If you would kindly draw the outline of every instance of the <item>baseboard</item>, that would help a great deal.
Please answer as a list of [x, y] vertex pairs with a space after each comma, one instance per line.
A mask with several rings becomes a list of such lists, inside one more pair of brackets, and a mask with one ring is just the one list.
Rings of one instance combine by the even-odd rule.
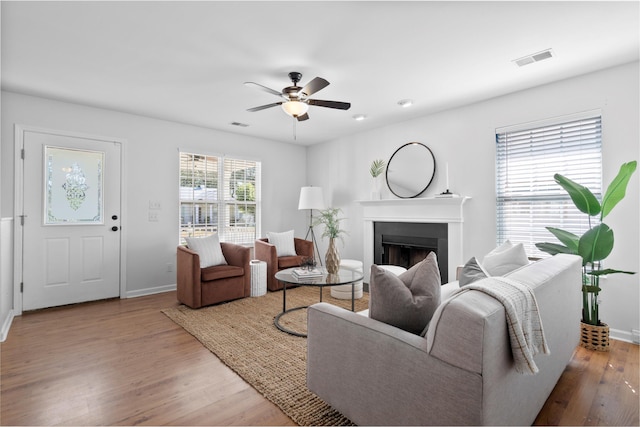
[[616, 340], [623, 341], [634, 344], [639, 344], [635, 342], [634, 343], [632, 334], [630, 331], [626, 331], [610, 328], [609, 333], [610, 338]]
[[6, 318], [3, 323], [2, 328], [0, 331], [0, 342], [4, 342], [6, 339], [14, 317], [14, 312], [13, 310], [9, 310], [9, 311]]
[[161, 293], [175, 291], [177, 288], [176, 283], [171, 285], [167, 285], [156, 287], [130, 291], [127, 292], [125, 298], [132, 298]]

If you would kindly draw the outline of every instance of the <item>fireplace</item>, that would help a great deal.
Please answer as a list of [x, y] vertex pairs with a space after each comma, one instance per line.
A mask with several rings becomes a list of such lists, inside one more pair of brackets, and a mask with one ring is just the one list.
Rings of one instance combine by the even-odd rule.
[[[387, 247], [400, 246], [389, 250], [400, 252], [395, 254], [388, 253], [387, 256], [399, 256], [400, 261], [394, 259], [393, 264], [408, 258], [410, 263], [424, 254], [435, 250], [439, 261], [439, 267], [444, 283], [455, 279], [456, 267], [464, 263], [463, 252], [463, 206], [471, 197], [456, 197], [448, 198], [427, 197], [423, 198], [370, 200], [357, 201], [362, 207], [363, 224], [363, 262], [365, 282], [368, 283], [371, 264], [382, 263], [382, 242], [376, 242], [375, 229], [386, 230], [388, 223], [390, 227], [400, 227], [400, 229], [381, 232], [386, 235]], [[420, 231], [405, 231], [403, 224], [413, 224], [408, 227], [420, 226]], [[377, 245], [379, 252], [375, 249]]]
[[440, 223], [389, 222], [374, 222], [374, 263], [397, 265], [408, 268], [423, 260], [431, 252], [435, 252], [437, 258], [443, 284], [448, 282], [448, 224]]

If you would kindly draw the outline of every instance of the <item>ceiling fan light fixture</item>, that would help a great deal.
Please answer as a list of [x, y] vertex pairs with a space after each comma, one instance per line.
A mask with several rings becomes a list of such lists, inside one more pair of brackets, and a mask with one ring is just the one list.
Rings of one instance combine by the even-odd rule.
[[303, 115], [309, 110], [309, 105], [306, 103], [298, 101], [287, 101], [281, 105], [283, 110], [289, 115], [293, 117], [298, 117]]

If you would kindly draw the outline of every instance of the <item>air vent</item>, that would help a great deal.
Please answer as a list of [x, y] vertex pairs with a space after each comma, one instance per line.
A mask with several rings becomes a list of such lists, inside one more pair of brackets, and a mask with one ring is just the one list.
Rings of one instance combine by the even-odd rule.
[[231, 125], [241, 127], [248, 127], [249, 125], [244, 123], [238, 122], [231, 122]]
[[523, 57], [512, 61], [513, 62], [520, 67], [537, 62], [539, 62], [553, 57], [553, 53], [551, 49], [549, 49]]

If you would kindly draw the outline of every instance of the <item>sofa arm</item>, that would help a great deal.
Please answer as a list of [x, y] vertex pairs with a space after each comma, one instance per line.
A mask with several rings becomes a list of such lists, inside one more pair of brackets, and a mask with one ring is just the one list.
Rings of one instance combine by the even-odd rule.
[[199, 255], [194, 251], [184, 246], [177, 246], [177, 265], [176, 269], [177, 289], [177, 297], [178, 301], [192, 308], [197, 308], [201, 306], [201, 272]]
[[251, 289], [250, 270], [251, 248], [240, 245], [227, 242], [220, 242], [222, 252], [228, 264], [234, 266], [240, 267], [244, 269], [244, 296], [249, 296]]
[[266, 262], [267, 268], [267, 289], [274, 289], [275, 273], [278, 271], [278, 260], [275, 245], [268, 243], [267, 239], [256, 239], [254, 245], [254, 255], [256, 259]]
[[426, 350], [426, 339], [356, 313], [325, 303], [317, 303], [308, 308], [307, 369], [307, 387], [357, 425], [423, 425], [480, 424], [482, 376], [455, 367], [430, 356]]

